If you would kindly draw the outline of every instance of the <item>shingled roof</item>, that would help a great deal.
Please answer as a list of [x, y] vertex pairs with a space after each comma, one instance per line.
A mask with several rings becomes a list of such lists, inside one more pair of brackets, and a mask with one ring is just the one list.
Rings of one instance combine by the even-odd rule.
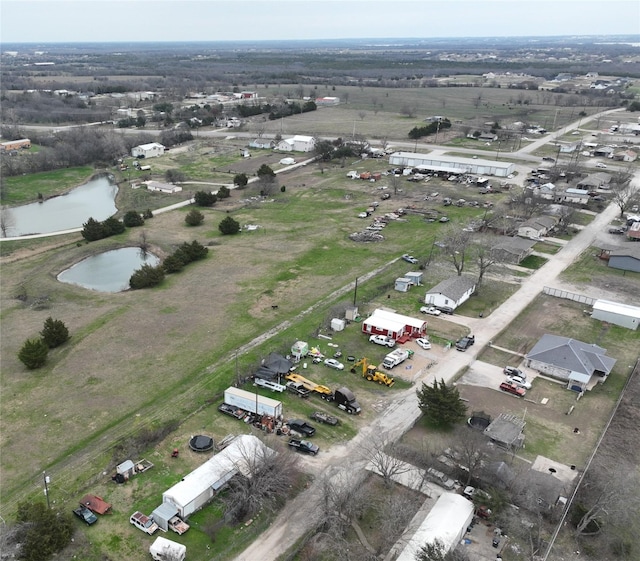
[[477, 284], [475, 278], [468, 275], [461, 275], [448, 278], [434, 286], [434, 287], [427, 291], [427, 294], [441, 294], [456, 302], [458, 302], [463, 295]]
[[608, 375], [615, 364], [615, 359], [605, 356], [607, 351], [599, 346], [560, 336], [544, 334], [525, 358], [553, 365], [563, 369], [584, 374], [590, 376], [597, 371]]

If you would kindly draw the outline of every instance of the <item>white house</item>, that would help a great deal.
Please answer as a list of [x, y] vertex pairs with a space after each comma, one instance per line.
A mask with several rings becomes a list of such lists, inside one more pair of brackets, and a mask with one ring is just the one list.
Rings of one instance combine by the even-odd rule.
[[476, 288], [476, 280], [468, 275], [461, 275], [448, 278], [436, 285], [427, 292], [424, 299], [425, 304], [432, 305], [438, 307], [446, 307], [454, 309], [466, 301], [474, 292]]
[[310, 136], [296, 135], [294, 137], [281, 140], [276, 146], [276, 150], [283, 151], [310, 152], [314, 150], [316, 145], [316, 139]]
[[521, 224], [518, 228], [517, 235], [521, 237], [533, 239], [538, 239], [548, 234], [548, 233], [558, 222], [557, 218], [549, 216], [541, 216], [539, 217], [534, 217]]
[[165, 148], [161, 143], [153, 143], [145, 144], [136, 146], [132, 148], [132, 156], [136, 158], [142, 157], [143, 158], [151, 158], [160, 156], [164, 155]]
[[262, 443], [255, 435], [239, 435], [228, 446], [186, 476], [179, 482], [162, 494], [163, 501], [176, 507], [181, 518], [185, 518], [197, 511], [207, 504], [228, 481], [238, 474], [250, 477], [256, 465], [275, 452]]
[[444, 492], [438, 499], [414, 534], [406, 540], [407, 544], [395, 561], [415, 561], [417, 553], [423, 545], [438, 541], [442, 544], [444, 555], [455, 548], [465, 535], [474, 515], [474, 508], [473, 503], [461, 495], [454, 493]]
[[152, 191], [160, 192], [168, 194], [172, 194], [180, 192], [183, 190], [182, 187], [176, 185], [164, 183], [156, 181], [151, 180], [146, 182], [147, 190]]

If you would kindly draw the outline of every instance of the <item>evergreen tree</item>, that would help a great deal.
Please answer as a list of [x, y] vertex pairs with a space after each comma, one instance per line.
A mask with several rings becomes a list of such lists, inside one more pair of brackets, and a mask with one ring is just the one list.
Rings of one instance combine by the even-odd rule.
[[153, 218], [153, 213], [150, 209], [146, 209], [143, 214], [143, 218], [146, 220], [147, 219]]
[[162, 264], [165, 273], [170, 274], [180, 272], [184, 268], [185, 264], [181, 257], [175, 253], [170, 255], [165, 258]]
[[240, 230], [240, 224], [230, 216], [228, 216], [221, 221], [218, 227], [220, 232], [224, 235], [228, 235], [237, 234]]
[[116, 218], [111, 217], [102, 222], [102, 223], [106, 237], [107, 237], [123, 233], [125, 231], [125, 227], [122, 221], [116, 219]]
[[104, 227], [102, 223], [90, 217], [87, 222], [83, 225], [82, 236], [88, 241], [94, 241], [102, 239], [106, 237]]
[[196, 205], [203, 207], [210, 207], [214, 205], [217, 200], [217, 196], [211, 192], [201, 191], [196, 192], [194, 197]]
[[257, 171], [257, 176], [260, 178], [264, 177], [268, 177], [275, 178], [276, 175], [272, 168], [266, 164], [262, 164], [258, 170]]
[[41, 339], [27, 339], [18, 354], [19, 360], [29, 369], [37, 369], [44, 365], [46, 361], [48, 352], [48, 345]]
[[145, 264], [140, 269], [136, 270], [130, 278], [129, 284], [131, 289], [141, 289], [155, 286], [161, 283], [165, 277], [165, 272], [162, 265], [155, 267]]
[[229, 188], [225, 186], [221, 186], [218, 190], [217, 194], [217, 198], [220, 199], [224, 199], [230, 197], [230, 190]]
[[453, 386], [447, 386], [443, 380], [440, 381], [434, 380], [433, 386], [429, 386], [423, 382], [421, 390], [417, 390], [419, 402], [419, 406], [427, 422], [432, 425], [445, 428], [451, 426], [465, 418], [466, 410], [466, 406], [460, 397], [458, 389]]
[[242, 173], [240, 174], [236, 174], [234, 177], [233, 181], [234, 185], [238, 186], [238, 188], [245, 188], [248, 183], [248, 179], [246, 175], [247, 174]]
[[185, 217], [185, 221], [187, 225], [192, 226], [197, 226], [201, 224], [204, 220], [204, 215], [199, 211], [193, 208]]
[[133, 210], [126, 213], [123, 218], [123, 222], [124, 226], [128, 227], [128, 228], [140, 226], [144, 225], [144, 218], [137, 211]]
[[50, 507], [41, 502], [25, 502], [18, 505], [17, 512], [17, 520], [19, 524], [17, 539], [21, 544], [19, 558], [28, 561], [44, 561], [63, 549], [70, 543], [74, 532], [73, 522], [69, 514]]
[[69, 331], [65, 324], [60, 320], [54, 320], [51, 316], [45, 320], [43, 329], [40, 333], [43, 341], [47, 346], [49, 348], [55, 348], [66, 342], [69, 338]]

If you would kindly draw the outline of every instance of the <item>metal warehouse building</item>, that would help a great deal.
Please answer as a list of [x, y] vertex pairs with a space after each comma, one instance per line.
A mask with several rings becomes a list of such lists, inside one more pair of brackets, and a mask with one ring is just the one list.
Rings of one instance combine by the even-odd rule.
[[426, 171], [439, 172], [447, 172], [457, 174], [466, 174], [489, 175], [500, 177], [506, 177], [515, 172], [515, 164], [507, 162], [501, 162], [489, 160], [457, 157], [437, 156], [425, 154], [406, 152], [395, 152], [389, 156], [389, 164], [394, 165], [407, 167], [418, 168]]
[[604, 300], [597, 300], [593, 305], [592, 318], [631, 329], [636, 330], [640, 323], [640, 307], [617, 303]]

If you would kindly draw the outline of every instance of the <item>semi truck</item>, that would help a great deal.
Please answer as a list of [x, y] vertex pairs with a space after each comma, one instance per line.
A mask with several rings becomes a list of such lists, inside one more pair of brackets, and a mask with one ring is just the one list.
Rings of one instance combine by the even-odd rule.
[[329, 402], [333, 402], [336, 406], [350, 414], [360, 414], [361, 408], [354, 395], [348, 388], [344, 387], [333, 390], [326, 386], [317, 384], [298, 374], [290, 373], [285, 376], [287, 380], [298, 383], [307, 389], [313, 394], [318, 395], [323, 399]]
[[400, 364], [410, 357], [410, 351], [403, 349], [397, 349], [387, 354], [382, 363], [382, 367], [386, 369], [391, 369]]
[[234, 387], [228, 387], [224, 393], [224, 403], [244, 410], [253, 413], [260, 415], [268, 415], [278, 419], [283, 416], [282, 402]]

